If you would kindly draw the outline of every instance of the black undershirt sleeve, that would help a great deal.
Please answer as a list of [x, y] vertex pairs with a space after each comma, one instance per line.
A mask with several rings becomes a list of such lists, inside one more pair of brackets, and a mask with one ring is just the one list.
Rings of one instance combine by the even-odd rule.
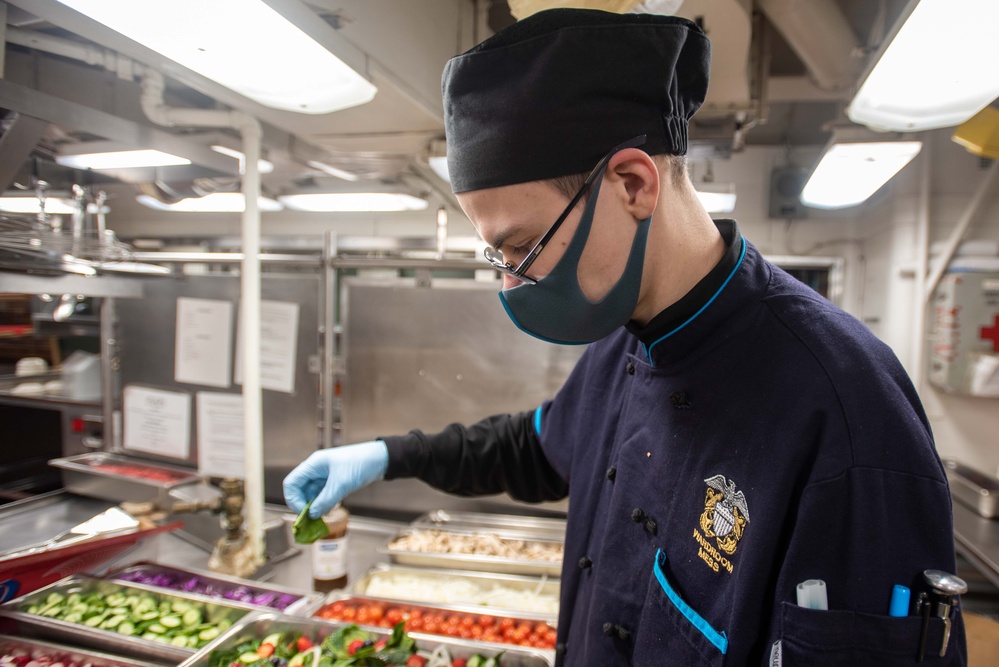
[[430, 435], [415, 430], [404, 436], [382, 437], [388, 447], [389, 461], [385, 479], [415, 477], [438, 489], [455, 495], [466, 496], [490, 495], [505, 492], [515, 499], [527, 502], [535, 502], [561, 500], [568, 495], [568, 483], [552, 468], [543, 451], [533, 424], [534, 412], [496, 415], [469, 426], [451, 424], [439, 433]]

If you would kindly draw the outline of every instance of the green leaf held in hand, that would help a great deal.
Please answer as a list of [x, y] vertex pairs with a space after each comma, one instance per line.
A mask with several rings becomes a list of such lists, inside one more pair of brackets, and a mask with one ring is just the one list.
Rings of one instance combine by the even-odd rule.
[[309, 511], [313, 502], [310, 501], [295, 520], [292, 526], [292, 532], [295, 542], [302, 544], [310, 544], [329, 535], [329, 530], [325, 522], [322, 518], [314, 519], [309, 516]]

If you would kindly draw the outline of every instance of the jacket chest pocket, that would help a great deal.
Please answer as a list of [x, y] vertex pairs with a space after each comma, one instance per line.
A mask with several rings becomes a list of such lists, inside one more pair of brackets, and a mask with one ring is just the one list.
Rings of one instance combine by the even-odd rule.
[[[784, 602], [781, 610], [780, 667], [830, 667], [842, 665], [861, 667], [899, 667], [916, 664], [922, 619], [918, 616], [890, 617], [843, 610], [813, 610]], [[961, 620], [958, 615], [944, 656], [938, 656], [944, 635], [944, 622], [938, 618], [931, 618], [927, 629], [925, 657], [921, 664], [927, 667], [940, 667], [965, 664]]]
[[728, 639], [725, 633], [710, 624], [680, 596], [667, 576], [665, 567], [666, 555], [661, 550], [657, 552], [645, 603], [636, 637], [632, 665], [695, 665], [722, 666], [728, 649]]

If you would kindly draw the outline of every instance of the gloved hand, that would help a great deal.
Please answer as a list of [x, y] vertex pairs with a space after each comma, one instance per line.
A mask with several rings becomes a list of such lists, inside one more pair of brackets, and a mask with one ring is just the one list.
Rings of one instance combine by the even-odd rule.
[[284, 496], [287, 504], [295, 513], [300, 513], [309, 501], [313, 500], [309, 515], [313, 518], [318, 518], [329, 512], [342, 498], [372, 482], [383, 479], [388, 468], [388, 450], [384, 441], [377, 440], [368, 442], [324, 449], [315, 452], [291, 471], [283, 481]]

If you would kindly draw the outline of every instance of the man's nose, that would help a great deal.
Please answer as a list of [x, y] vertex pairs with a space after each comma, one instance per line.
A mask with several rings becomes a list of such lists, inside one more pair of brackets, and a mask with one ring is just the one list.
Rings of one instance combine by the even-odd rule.
[[503, 282], [503, 288], [504, 290], [521, 285], [525, 284], [520, 280], [510, 275], [506, 274], [502, 274]]

